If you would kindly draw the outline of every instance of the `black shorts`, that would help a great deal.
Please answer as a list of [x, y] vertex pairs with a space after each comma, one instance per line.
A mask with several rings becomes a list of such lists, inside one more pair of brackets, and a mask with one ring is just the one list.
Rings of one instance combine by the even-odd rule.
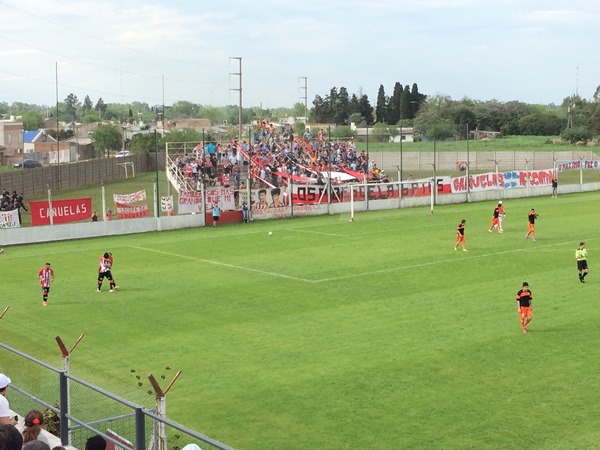
[[219, 216], [213, 216], [213, 221], [218, 221], [219, 220]]
[[98, 279], [99, 280], [103, 280], [101, 279], [106, 278], [110, 281], [114, 280], [110, 270], [105, 272], [99, 272]]
[[45, 294], [49, 293], [50, 289], [50, 286], [45, 286], [47, 287], [42, 287], [42, 288], [43, 293], [47, 293]]
[[586, 270], [588, 269], [587, 260], [579, 260], [581, 261], [577, 261], [577, 266], [578, 270], [583, 271], [581, 270]]

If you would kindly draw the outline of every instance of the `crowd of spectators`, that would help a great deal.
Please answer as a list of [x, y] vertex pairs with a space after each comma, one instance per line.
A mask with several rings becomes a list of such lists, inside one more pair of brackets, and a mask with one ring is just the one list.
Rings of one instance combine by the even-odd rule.
[[359, 151], [353, 139], [332, 141], [325, 139], [323, 129], [319, 129], [314, 137], [309, 127], [302, 136], [294, 137], [293, 129], [289, 126], [280, 126], [264, 120], [259, 122], [252, 135], [252, 142], [232, 140], [228, 145], [214, 143], [198, 144], [192, 154], [179, 156], [175, 162], [181, 178], [187, 182], [190, 188], [199, 190], [199, 182], [204, 181], [206, 186], [233, 186], [238, 189], [242, 187], [240, 172], [249, 174], [253, 181], [253, 186], [260, 188], [272, 188], [281, 187], [289, 176], [314, 180], [320, 184], [325, 184], [324, 172], [346, 172], [361, 180], [367, 180], [371, 182], [389, 182], [386, 173], [370, 160], [364, 150]]
[[8, 190], [4, 189], [0, 201], [0, 210], [5, 211], [18, 210], [19, 220], [21, 223], [21, 209], [28, 211], [28, 209], [24, 202], [24, 198], [22, 193], [17, 194], [15, 190], [11, 195]]

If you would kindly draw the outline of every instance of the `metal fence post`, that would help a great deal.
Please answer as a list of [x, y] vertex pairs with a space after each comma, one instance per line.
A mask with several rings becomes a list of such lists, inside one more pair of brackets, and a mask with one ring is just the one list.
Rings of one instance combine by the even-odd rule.
[[146, 450], [145, 435], [145, 416], [143, 412], [143, 408], [139, 407], [135, 409], [135, 420], [136, 446], [136, 450]]
[[60, 435], [61, 441], [63, 445], [69, 445], [69, 425], [67, 416], [70, 412], [69, 409], [68, 386], [68, 379], [65, 372], [59, 372], [60, 402]]

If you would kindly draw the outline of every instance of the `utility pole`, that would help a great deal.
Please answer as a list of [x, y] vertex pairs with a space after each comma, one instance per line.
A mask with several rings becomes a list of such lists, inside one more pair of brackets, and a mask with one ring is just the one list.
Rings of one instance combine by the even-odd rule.
[[304, 95], [299, 98], [304, 100], [305, 118], [305, 125], [308, 121], [307, 110], [307, 97], [308, 99], [307, 92], [307, 77], [299, 77], [299, 80], [304, 80], [304, 86], [299, 88], [300, 90], [304, 91]]
[[239, 66], [239, 72], [235, 73], [230, 73], [230, 75], [235, 75], [239, 77], [239, 89], [229, 89], [235, 91], [239, 91], [239, 104], [238, 119], [239, 125], [238, 142], [241, 142], [242, 138], [242, 57], [229, 57], [230, 60], [235, 59], [233, 60], [238, 60]]

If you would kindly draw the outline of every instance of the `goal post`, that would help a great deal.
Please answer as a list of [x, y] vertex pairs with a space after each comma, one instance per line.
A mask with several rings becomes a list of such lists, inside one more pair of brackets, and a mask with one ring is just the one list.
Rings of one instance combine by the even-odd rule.
[[356, 219], [356, 211], [368, 211], [374, 209], [381, 209], [380, 206], [372, 208], [369, 203], [381, 201], [386, 201], [389, 203], [383, 208], [388, 209], [398, 209], [403, 207], [418, 206], [429, 206], [430, 212], [433, 215], [436, 198], [436, 184], [434, 179], [427, 179], [413, 180], [398, 182], [398, 181], [386, 183], [372, 183], [364, 184], [360, 183], [347, 185], [346, 187], [350, 192], [344, 196], [350, 204], [349, 209], [349, 222], [354, 222]]

